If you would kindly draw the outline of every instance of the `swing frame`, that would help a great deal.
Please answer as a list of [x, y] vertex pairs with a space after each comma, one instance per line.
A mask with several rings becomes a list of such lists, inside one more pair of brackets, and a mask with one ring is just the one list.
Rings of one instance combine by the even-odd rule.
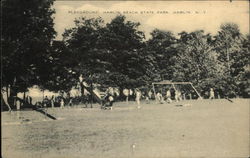
[[167, 80], [162, 80], [164, 81], [157, 82], [153, 82], [152, 85], [155, 98], [156, 98], [155, 84], [156, 85], [171, 85], [171, 88], [174, 88], [175, 92], [176, 90], [175, 84], [176, 85], [191, 85], [191, 86], [199, 97], [197, 98], [200, 99], [202, 98], [198, 91], [197, 91], [191, 82], [174, 82]]

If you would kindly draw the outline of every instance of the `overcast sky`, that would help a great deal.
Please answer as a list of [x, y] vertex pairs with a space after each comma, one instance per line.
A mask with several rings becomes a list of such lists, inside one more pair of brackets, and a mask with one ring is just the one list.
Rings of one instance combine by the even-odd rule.
[[[57, 1], [53, 4], [56, 12], [55, 16], [55, 29], [58, 33], [57, 39], [62, 39], [61, 35], [65, 29], [74, 26], [74, 19], [82, 16], [87, 17], [102, 17], [106, 23], [116, 16], [118, 11], [127, 17], [127, 20], [129, 20], [141, 23], [140, 30], [144, 31], [147, 39], [150, 38], [150, 32], [157, 27], [158, 29], [171, 31], [176, 34], [184, 30], [190, 32], [198, 29], [202, 29], [209, 33], [216, 34], [221, 24], [225, 22], [233, 22], [238, 24], [242, 33], [245, 34], [249, 33], [249, 1], [232, 1], [234, 2], [224, 1], [174, 1], [103, 1]], [[177, 13], [173, 13], [177, 11], [182, 11], [186, 13]]]

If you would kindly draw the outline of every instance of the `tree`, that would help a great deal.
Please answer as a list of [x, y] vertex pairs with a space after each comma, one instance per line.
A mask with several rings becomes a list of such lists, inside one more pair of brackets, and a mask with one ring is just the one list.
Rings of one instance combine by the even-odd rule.
[[26, 91], [28, 87], [32, 86], [35, 84], [39, 84], [40, 80], [46, 80], [49, 75], [46, 71], [50, 68], [46, 64], [50, 57], [49, 51], [50, 49], [52, 39], [54, 38], [56, 33], [54, 30], [53, 25], [54, 25], [52, 16], [54, 11], [51, 7], [53, 3], [53, 0], [40, 1], [40, 0], [29, 1], [13, 0], [3, 0], [2, 3], [3, 14], [2, 17], [2, 26], [3, 26], [1, 42], [2, 42], [2, 57], [3, 61], [2, 74], [2, 83], [1, 88], [10, 86], [11, 90], [13, 96], [18, 92], [22, 92]]
[[105, 49], [101, 49], [100, 39], [102, 38], [103, 34], [103, 25], [104, 21], [100, 18], [95, 18], [87, 19], [83, 17], [75, 20], [75, 27], [72, 28], [65, 31], [63, 35], [63, 40], [68, 50], [67, 60], [72, 64], [67, 64], [67, 68], [71, 71], [76, 72], [77, 75], [83, 74], [88, 81], [92, 80], [96, 83], [98, 79], [101, 74], [105, 74], [108, 66], [111, 65], [107, 61], [108, 53]]
[[177, 40], [173, 34], [171, 32], [167, 31], [163, 31], [156, 29], [151, 32], [151, 34], [152, 38], [147, 41], [147, 47], [148, 57], [150, 56], [152, 60], [154, 57], [155, 62], [153, 67], [156, 68], [156, 72], [155, 73], [159, 75], [160, 80], [171, 80], [173, 76], [173, 70], [169, 67], [175, 63], [171, 63], [170, 58], [176, 55], [176, 46]]
[[217, 59], [217, 54], [213, 50], [211, 36], [208, 34], [204, 34], [204, 31], [200, 30], [200, 31], [191, 32], [191, 33], [184, 32], [180, 33], [180, 37], [177, 48], [178, 54], [172, 57], [171, 59], [174, 64], [171, 68], [173, 69], [173, 80], [178, 81], [188, 81], [193, 83], [199, 90], [203, 90], [203, 94], [209, 87], [218, 88], [216, 84], [223, 76], [223, 72], [224, 68]]
[[238, 71], [237, 79], [239, 88], [239, 95], [245, 97], [250, 97], [250, 79], [249, 81], [250, 75], [250, 62], [249, 64], [250, 58], [250, 35], [246, 35], [242, 43], [242, 49], [240, 53], [239, 55], [238, 53], [238, 58], [237, 58], [235, 64], [231, 67], [235, 67], [236, 71]]
[[[123, 87], [133, 87], [142, 85], [143, 83], [139, 78], [145, 74], [143, 54], [142, 49], [144, 45], [143, 39], [145, 38], [144, 33], [138, 30], [140, 23], [130, 21], [126, 21], [126, 16], [119, 15], [113, 19], [110, 23], [106, 24], [106, 28], [102, 40], [103, 44], [103, 48], [108, 50], [110, 55], [108, 61], [112, 64], [112, 68], [110, 71], [111, 80], [115, 79], [116, 81], [116, 86]], [[118, 81], [116, 77], [121, 78], [122, 76], [128, 79], [124, 81], [117, 82]]]
[[246, 41], [242, 34], [240, 32], [238, 25], [233, 23], [225, 23], [221, 25], [220, 30], [216, 36], [215, 37], [214, 45], [215, 49], [215, 50], [218, 54], [218, 60], [228, 68], [225, 70], [225, 74], [227, 75], [226, 79], [228, 82], [227, 84], [229, 89], [225, 90], [229, 93], [226, 95], [240, 95], [241, 91], [239, 84], [240, 83], [242, 78], [242, 74], [245, 72], [245, 68], [249, 63], [249, 50], [247, 50]]
[[47, 65], [51, 68], [49, 69], [48, 69], [46, 74], [50, 74], [48, 75], [50, 76], [46, 77], [48, 79], [40, 79], [40, 83], [39, 85], [42, 89], [46, 89], [54, 92], [63, 91], [67, 93], [70, 91], [73, 86], [77, 85], [78, 79], [79, 76], [71, 69], [69, 68], [75, 65], [74, 64], [70, 59], [69, 57], [70, 53], [68, 49], [63, 41], [53, 41], [52, 44], [50, 54], [50, 59], [47, 63]]
[[[143, 67], [143, 56], [141, 56], [143, 45], [144, 34], [137, 30], [140, 23], [136, 23], [126, 20], [125, 16], [121, 16], [121, 15], [116, 17], [109, 23], [105, 25], [103, 20], [100, 18], [87, 19], [83, 17], [75, 21], [76, 26], [70, 29], [66, 30], [63, 36], [64, 37], [64, 41], [70, 52], [70, 56], [75, 58], [69, 57], [69, 60], [71, 60], [75, 63], [74, 67], [70, 67], [78, 74], [83, 74], [86, 80], [92, 80], [93, 82], [110, 86], [125, 86], [132, 87], [139, 84], [141, 80], [137, 80], [144, 75], [145, 70]], [[127, 78], [125, 80], [121, 78]]]

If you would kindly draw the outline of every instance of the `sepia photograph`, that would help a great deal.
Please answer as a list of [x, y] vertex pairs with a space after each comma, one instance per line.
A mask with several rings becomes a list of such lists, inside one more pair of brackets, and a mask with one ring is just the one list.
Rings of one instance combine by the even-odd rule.
[[201, 158], [219, 157], [228, 158], [250, 158], [250, 41], [249, 26], [250, 2], [246, 0], [205, 0], [163, 0], [155, 1], [147, 0], [121, 1], [111, 0], [34, 0], [30, 1], [16, 0], [1, 0], [1, 7], [1, 158]]

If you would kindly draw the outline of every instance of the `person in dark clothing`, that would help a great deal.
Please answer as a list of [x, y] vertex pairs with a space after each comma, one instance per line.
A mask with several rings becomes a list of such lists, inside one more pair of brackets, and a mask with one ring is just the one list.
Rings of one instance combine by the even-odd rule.
[[48, 107], [49, 100], [47, 96], [46, 96], [43, 101], [43, 105], [44, 107]]

